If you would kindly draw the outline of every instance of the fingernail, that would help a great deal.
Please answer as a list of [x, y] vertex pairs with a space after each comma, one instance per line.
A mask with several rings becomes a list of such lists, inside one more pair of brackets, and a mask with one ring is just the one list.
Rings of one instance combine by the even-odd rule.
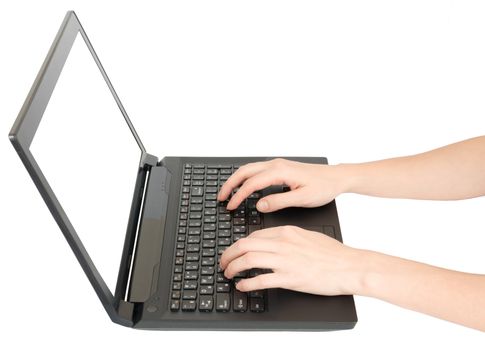
[[267, 201], [263, 200], [262, 200], [257, 203], [257, 207], [259, 211], [266, 211], [268, 209], [268, 205]]

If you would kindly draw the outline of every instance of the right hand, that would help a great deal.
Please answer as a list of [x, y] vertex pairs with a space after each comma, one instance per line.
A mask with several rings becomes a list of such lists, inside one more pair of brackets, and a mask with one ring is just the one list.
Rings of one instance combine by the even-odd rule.
[[227, 209], [232, 210], [238, 207], [240, 203], [252, 193], [272, 185], [287, 185], [291, 191], [269, 195], [260, 199], [257, 204], [257, 209], [261, 212], [272, 212], [283, 208], [296, 206], [303, 207], [317, 207], [328, 203], [344, 191], [342, 177], [338, 171], [338, 166], [304, 163], [278, 158], [274, 160], [251, 163], [242, 166], [224, 183], [219, 192], [217, 200], [222, 201], [227, 199], [234, 188], [241, 186], [228, 202]]

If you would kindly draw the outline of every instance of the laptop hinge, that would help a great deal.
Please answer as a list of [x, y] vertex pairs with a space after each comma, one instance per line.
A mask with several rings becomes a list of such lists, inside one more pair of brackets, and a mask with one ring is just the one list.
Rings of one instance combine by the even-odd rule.
[[140, 208], [137, 216], [136, 225], [136, 229], [133, 241], [133, 245], [131, 251], [127, 282], [125, 290], [125, 294], [122, 301], [127, 302], [129, 297], [131, 287], [132, 279], [132, 275], [134, 267], [135, 256], [137, 249], [138, 242], [140, 229], [142, 220], [143, 210], [146, 200], [146, 194], [148, 186], [148, 182], [150, 171], [151, 166], [145, 165], [148, 169], [146, 169], [145, 173], [144, 186], [141, 199]]
[[143, 153], [140, 162], [140, 166], [145, 169], [152, 167], [157, 166], [158, 160], [158, 158], [157, 157], [147, 153]]

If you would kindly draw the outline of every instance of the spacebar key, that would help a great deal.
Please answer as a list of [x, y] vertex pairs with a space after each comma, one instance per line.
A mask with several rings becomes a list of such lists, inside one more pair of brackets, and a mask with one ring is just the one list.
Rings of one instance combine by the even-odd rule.
[[229, 311], [230, 307], [230, 297], [229, 293], [218, 293], [216, 297], [216, 311]]

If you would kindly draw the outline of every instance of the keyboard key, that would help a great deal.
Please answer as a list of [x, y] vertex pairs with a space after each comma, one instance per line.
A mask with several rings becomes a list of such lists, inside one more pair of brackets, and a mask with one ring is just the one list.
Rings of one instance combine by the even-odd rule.
[[200, 227], [202, 224], [201, 220], [190, 220], [189, 223], [189, 227]]
[[203, 249], [202, 254], [203, 257], [211, 256], [215, 256], [215, 249], [213, 248], [205, 248], [207, 249]]
[[214, 291], [214, 286], [212, 285], [201, 285], [199, 291], [201, 295], [212, 295]]
[[214, 267], [212, 266], [203, 266], [201, 270], [201, 275], [213, 275], [215, 271]]
[[190, 211], [193, 212], [198, 212], [202, 211], [202, 208], [203, 206], [199, 204], [194, 204], [190, 206]]
[[200, 243], [200, 236], [189, 236], [187, 242], [190, 244]]
[[219, 214], [218, 218], [219, 220], [219, 222], [223, 222], [230, 221], [231, 219], [231, 215], [228, 213], [224, 214]]
[[187, 253], [186, 257], [186, 261], [199, 261], [199, 253]]
[[184, 277], [185, 280], [196, 280], [198, 279], [198, 275], [197, 271], [192, 271], [188, 270], [190, 271], [186, 271]]
[[215, 215], [216, 213], [216, 209], [214, 208], [206, 208], [204, 211], [204, 215]]
[[213, 285], [214, 283], [214, 276], [212, 275], [203, 275], [205, 276], [201, 276], [200, 280], [200, 284], [203, 285]]
[[249, 225], [259, 225], [261, 224], [261, 220], [259, 216], [255, 217], [250, 217], [249, 220]]
[[201, 247], [197, 244], [189, 244], [187, 247], [187, 252], [199, 252], [200, 248]]
[[196, 299], [197, 295], [197, 292], [194, 290], [184, 290], [182, 295], [182, 299], [188, 300], [192, 300]]
[[219, 311], [229, 311], [230, 307], [230, 298], [229, 293], [218, 293], [216, 296], [216, 310]]
[[246, 235], [245, 233], [236, 233], [238, 234], [233, 234], [233, 241], [236, 242], [240, 239], [247, 236]]
[[208, 224], [204, 224], [203, 228], [204, 230], [204, 232], [211, 231], [215, 231], [216, 229], [216, 225], [214, 223], [210, 223]]
[[199, 210], [199, 212], [191, 212], [189, 217], [191, 218], [189, 219], [200, 219], [202, 218], [202, 214]]
[[191, 235], [200, 235], [201, 233], [201, 229], [199, 228], [189, 228], [188, 234]]
[[242, 233], [246, 232], [246, 227], [244, 226], [234, 226], [233, 228], [233, 232], [236, 233]]
[[234, 217], [237, 218], [241, 218], [245, 217], [246, 213], [245, 209], [236, 209], [234, 213]]
[[185, 281], [183, 287], [184, 290], [193, 290], [197, 289], [198, 282], [193, 280], [188, 280], [190, 281]]
[[202, 244], [202, 247], [205, 248], [215, 248], [215, 240], [204, 240]]
[[218, 241], [218, 245], [221, 246], [230, 246], [231, 244], [231, 239], [226, 237], [224, 238], [219, 238]]
[[216, 236], [215, 232], [204, 232], [203, 235], [203, 239], [206, 240], [210, 240], [215, 239]]
[[202, 266], [213, 266], [215, 262], [215, 261], [214, 257], [203, 257], [202, 260]]
[[196, 300], [182, 300], [182, 311], [195, 311], [196, 307]]
[[229, 222], [219, 222], [219, 229], [230, 229], [231, 227], [231, 223]]
[[230, 237], [231, 235], [231, 230], [229, 229], [221, 229], [220, 231], [219, 229], [218, 236], [219, 238], [226, 237]]
[[213, 297], [210, 295], [202, 295], [199, 300], [199, 310], [202, 311], [212, 311], [213, 307]]
[[216, 276], [216, 282], [220, 283], [223, 282], [229, 282], [230, 280], [225, 277], [223, 273], [218, 273]]
[[198, 197], [203, 196], [204, 190], [204, 188], [202, 187], [192, 187], [191, 194], [191, 196], [196, 197]]
[[176, 311], [179, 310], [180, 306], [180, 301], [178, 300], [171, 300], [170, 308], [172, 311]]
[[233, 310], [237, 312], [245, 312], [247, 309], [247, 297], [246, 293], [236, 290], [235, 289], [233, 296]]
[[230, 292], [230, 283], [228, 282], [224, 282], [226, 283], [217, 283], [216, 288], [217, 293], [224, 292]]
[[180, 299], [181, 295], [181, 292], [179, 291], [173, 291], [172, 294], [172, 299]]
[[253, 312], [260, 312], [264, 311], [264, 299], [262, 298], [250, 298], [250, 310]]
[[198, 270], [199, 264], [196, 262], [187, 262], [185, 266], [186, 271], [194, 271]]
[[216, 216], [206, 216], [204, 219], [204, 223], [215, 223], [216, 221]]
[[235, 217], [233, 220], [233, 224], [236, 225], [245, 225], [246, 221], [244, 217]]

